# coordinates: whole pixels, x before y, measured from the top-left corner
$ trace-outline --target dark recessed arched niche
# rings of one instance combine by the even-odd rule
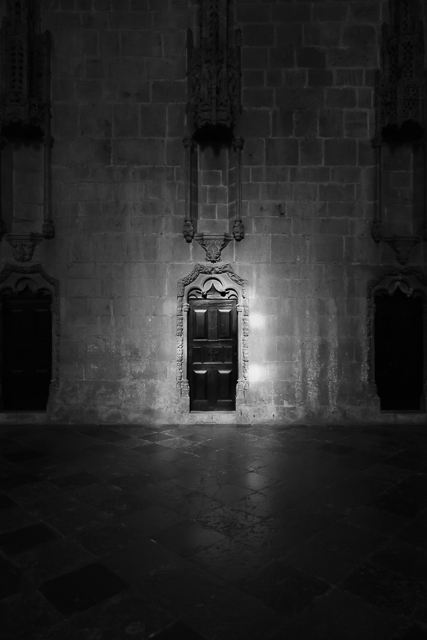
[[[394,271],[370,283],[369,290],[369,361],[370,381],[380,400],[381,411],[406,412],[424,412],[426,408],[427,382],[427,281],[420,271],[407,269],[401,272]]]

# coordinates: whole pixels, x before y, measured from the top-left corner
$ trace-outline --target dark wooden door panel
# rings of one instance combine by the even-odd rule
[[[190,386],[190,404],[191,410],[205,410],[222,411],[235,409],[235,401],[237,377],[237,313],[235,300],[220,301],[216,300],[191,300],[190,305],[188,335],[188,375]]]

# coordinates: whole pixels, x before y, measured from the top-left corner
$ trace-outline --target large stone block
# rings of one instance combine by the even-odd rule
[[[165,165],[165,140],[158,138],[140,138],[138,139],[119,139],[113,140],[113,160],[114,164],[154,165]]]
[[[356,193],[354,184],[335,184],[331,183],[326,185],[322,184],[319,185],[319,199],[325,201],[329,201],[350,202],[355,200]]]
[[[105,137],[107,138],[112,136],[112,124],[113,120],[112,115],[112,105],[95,103],[90,105],[85,104],[80,106],[79,112],[80,122],[80,135],[96,138],[97,137]]]
[[[271,235],[271,259],[272,263],[293,263],[306,262],[308,258],[308,247],[307,238],[302,235],[294,235],[290,236],[282,235]]]
[[[255,108],[272,108],[274,105],[274,90],[271,88],[259,88],[255,89],[251,88],[243,88],[243,103]]]
[[[266,139],[266,165],[294,165],[298,164],[299,149],[298,148],[298,140],[286,138]]]
[[[281,69],[288,68],[292,69],[295,65],[295,52],[293,47],[287,43],[280,42],[278,47],[270,47],[269,52],[268,65],[270,69]]]
[[[115,104],[113,114],[113,135],[117,138],[127,137],[134,138],[139,136],[139,105],[135,104]]]
[[[306,166],[323,165],[323,156],[324,152],[323,145],[323,140],[319,139],[299,139],[300,159],[299,166]]]
[[[329,140],[325,140],[324,146],[325,152],[325,165],[344,165],[355,166],[357,163],[357,153],[356,140],[350,139],[331,139]]]
[[[242,29],[243,33],[243,41],[246,46],[251,46],[260,47],[271,46],[275,39],[274,24],[263,24],[244,24]]]
[[[319,24],[308,22],[303,25],[304,43],[308,46],[322,46],[326,47],[335,46],[339,46],[341,42],[341,25],[338,20],[334,22],[330,22]]]
[[[335,236],[313,235],[309,240],[309,258],[314,262],[325,263],[342,263],[344,256],[344,238],[339,236]]]

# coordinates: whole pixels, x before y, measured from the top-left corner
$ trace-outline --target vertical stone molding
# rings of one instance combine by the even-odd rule
[[[376,131],[372,142],[375,150],[377,170],[377,205],[372,230],[372,237],[375,242],[385,241],[394,251],[398,262],[405,265],[413,247],[423,240],[427,240],[427,150],[426,131],[427,103],[424,31],[419,0],[390,0],[390,24],[382,24],[381,68],[376,77]]]
[[[217,234],[219,241],[228,234],[240,242],[244,236],[241,208],[241,154],[244,142],[240,134],[241,106],[241,33],[238,29],[233,33],[231,29],[231,3],[227,0],[200,0],[199,13],[199,44],[195,47],[193,32],[189,29],[187,33],[187,95],[185,147],[186,151],[185,219],[183,233],[185,240],[191,242],[197,230],[202,234]],[[212,219],[223,221],[224,233],[218,233],[211,223]],[[229,42],[234,35],[234,42],[231,46]]]
[[[54,234],[51,205],[51,149],[53,142],[50,132],[50,61],[51,41],[49,32],[40,33],[40,0],[7,0],[6,9],[0,32],[0,116],[1,138],[0,185],[2,197],[1,231],[13,248],[15,260],[22,262],[30,260],[35,246],[44,239],[53,238]]]
[[[249,386],[248,366],[249,360],[249,346],[248,342],[249,330],[249,309],[247,289],[247,281],[236,274],[229,263],[218,266],[202,264],[197,264],[190,274],[178,281],[177,292],[177,387],[180,397],[185,399],[188,404],[187,409],[189,411],[189,385],[187,369],[187,322],[189,307],[187,300],[190,289],[194,291],[195,287],[204,290],[204,282],[209,281],[208,286],[213,275],[220,281],[224,290],[231,287],[236,291],[238,299],[237,309],[238,315],[238,375],[236,391],[236,402],[243,402]]]

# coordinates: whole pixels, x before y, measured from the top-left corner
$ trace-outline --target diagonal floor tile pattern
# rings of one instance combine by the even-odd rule
[[[3,640],[114,640],[154,638],[172,640],[427,640],[427,427],[404,425],[383,426],[297,425],[284,426],[168,425],[154,429],[143,425],[4,425],[0,427],[0,614]]]

